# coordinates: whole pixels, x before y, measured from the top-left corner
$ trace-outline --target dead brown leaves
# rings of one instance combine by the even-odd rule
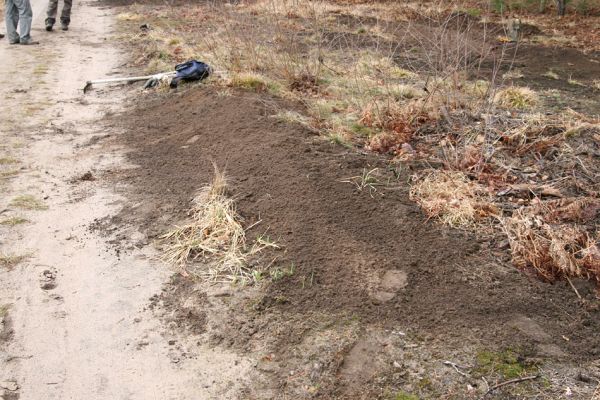
[[[597,233],[595,235],[588,232],[581,226],[563,223],[560,217],[565,216],[565,222],[574,217],[578,218],[600,210],[600,203],[596,201],[594,205],[586,205],[579,201],[575,201],[561,208],[546,204],[546,214],[537,214],[532,210],[521,209],[517,211],[510,217],[502,220],[504,229],[508,237],[511,249],[513,264],[524,271],[532,271],[541,278],[549,282],[570,278],[595,279],[600,285],[600,251],[598,245],[600,238]],[[557,220],[561,222],[550,223]]]
[[[363,110],[361,119],[359,121],[362,125],[382,131],[383,132],[370,139],[366,146],[369,150],[381,153],[390,153],[397,154],[401,149],[403,144],[410,142],[417,131],[420,127],[433,121],[435,117],[428,113],[420,100],[415,100],[405,104],[401,104],[391,101],[383,103],[379,103],[375,102],[370,104]]]
[[[588,121],[578,115],[571,115],[563,120],[536,117],[522,120],[510,120],[504,128],[496,132],[493,157],[486,157],[486,141],[466,138],[479,137],[479,133],[448,134],[443,141],[450,150],[444,153],[446,170],[433,174],[426,170],[410,194],[428,216],[438,218],[444,223],[478,230],[491,227],[489,221],[499,221],[498,225],[508,237],[513,265],[520,269],[531,273],[548,282],[578,278],[594,280],[600,285],[600,234],[598,230],[600,218],[600,198],[597,190],[600,167],[597,162],[599,146],[596,138],[598,126],[595,120]]]

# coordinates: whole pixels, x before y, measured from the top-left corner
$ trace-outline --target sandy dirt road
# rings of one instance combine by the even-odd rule
[[[121,227],[120,232],[128,237],[129,249],[110,249],[106,239],[88,229],[94,221],[115,214],[128,201],[94,178],[124,163],[118,148],[109,154],[95,145],[99,138],[119,133],[102,131],[96,123],[107,110],[118,110],[124,98],[122,88],[101,89],[84,96],[80,88],[87,79],[127,72],[117,70],[120,58],[114,38],[113,12],[89,2],[76,2],[70,31],[46,33],[43,29],[45,0],[33,0],[34,18],[33,38],[42,41],[40,46],[9,46],[6,39],[0,41],[0,156],[3,160],[0,181],[0,231],[0,306],[2,310],[0,332],[0,397],[7,399],[186,399],[231,398],[250,363],[233,355],[197,346],[193,338],[178,337],[161,323],[156,310],[148,310],[149,298],[159,292],[172,272],[157,262],[144,236],[134,230]],[[12,225],[23,218],[28,222]],[[88,171],[87,179],[79,179]]]

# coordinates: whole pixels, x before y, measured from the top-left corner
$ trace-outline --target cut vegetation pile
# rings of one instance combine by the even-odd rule
[[[600,284],[600,252],[598,246],[600,239],[597,232],[589,232],[581,226],[568,224],[569,220],[587,220],[591,217],[595,217],[600,209],[600,200],[596,199],[587,200],[572,200],[565,202],[548,202],[544,204],[540,202],[537,206],[545,210],[536,215],[526,208],[514,212],[512,216],[503,220],[503,226],[509,238],[514,265],[524,270],[533,271],[545,280],[552,282],[561,279],[579,278],[592,279]]]
[[[236,212],[234,202],[227,194],[227,184],[225,175],[214,165],[214,177],[211,184],[202,188],[193,201],[193,207],[190,213],[190,222],[173,230],[162,237],[165,241],[165,261],[180,268],[182,273],[190,272],[194,275],[212,282],[221,281],[248,283],[255,280],[259,271],[248,267],[248,259],[265,248],[270,247],[277,248],[275,244],[260,237],[249,250],[246,244],[245,231],[241,224],[241,218]]]

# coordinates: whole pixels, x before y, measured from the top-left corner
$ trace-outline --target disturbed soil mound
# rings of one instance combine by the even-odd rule
[[[294,273],[268,285],[261,300],[253,305],[255,312],[224,323],[229,344],[244,346],[254,338],[268,338],[271,348],[285,353],[287,347],[299,343],[307,330],[307,315],[350,315],[364,325],[403,329],[421,334],[447,346],[461,346],[466,338],[485,347],[527,346],[534,356],[587,360],[600,356],[600,320],[597,309],[584,309],[567,285],[547,285],[528,278],[493,257],[493,244],[483,243],[459,231],[445,229],[427,221],[408,197],[409,169],[389,171],[386,160],[327,142],[300,126],[273,117],[280,103],[265,95],[235,91],[230,95],[205,87],[143,101],[136,110],[115,116],[111,123],[125,130],[118,140],[130,148],[129,159],[140,167],[119,172],[116,179],[128,184],[129,205],[111,222],[135,224],[152,239],[184,219],[196,190],[212,179],[214,161],[229,176],[231,189],[246,227],[255,224],[248,233],[248,239],[265,233],[283,247],[272,255],[272,267],[293,267]],[[351,179],[374,169],[377,185],[359,191]],[[523,319],[548,335],[532,335],[530,330],[511,327]],[[578,282],[582,296],[593,296],[591,287]],[[251,319],[257,328],[242,329]]]

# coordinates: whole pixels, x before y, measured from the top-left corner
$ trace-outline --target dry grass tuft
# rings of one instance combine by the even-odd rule
[[[43,202],[31,195],[21,195],[16,197],[10,202],[10,206],[16,207],[27,210],[44,210],[48,208]]]
[[[539,100],[537,94],[533,90],[526,87],[509,87],[500,91],[496,94],[495,101],[498,105],[506,108],[525,109],[531,108],[537,104]]]
[[[0,253],[0,266],[1,266],[10,270],[11,269],[28,258],[30,256],[28,255],[19,255]]]
[[[0,165],[4,165],[13,164],[19,163],[17,162],[19,161],[12,157],[0,157]]]
[[[373,102],[367,105],[363,110],[359,123],[369,128],[374,128],[378,130],[384,131],[384,133],[373,137],[367,146],[370,150],[385,153],[399,148],[402,144],[410,141],[419,125],[433,118],[425,112],[422,105],[417,101],[412,101],[406,104],[402,104],[391,101],[384,102]]]
[[[9,217],[11,218],[7,218],[0,220],[0,225],[10,226],[14,226],[28,222],[28,220],[24,218],[20,217]]]
[[[540,277],[549,282],[554,282],[561,279],[576,278],[595,279],[600,285],[600,250],[597,244],[600,237],[593,237],[579,226],[563,224],[549,224],[542,216],[533,214],[527,210],[522,209],[515,212],[510,218],[502,219],[503,226],[510,242],[513,264],[524,271],[533,271]]]
[[[309,119],[305,116],[297,112],[288,110],[283,110],[274,115],[273,114],[273,118],[282,121],[294,124],[299,124],[305,126],[310,126]]]
[[[579,86],[585,86],[585,84],[578,80],[573,78],[574,77],[570,76],[569,77],[567,81],[570,85]]]
[[[524,74],[518,69],[513,69],[508,72],[504,73],[502,76],[502,78],[507,80],[512,79],[519,79],[524,78]]]
[[[419,204],[428,216],[438,218],[444,223],[453,227],[464,227],[472,225],[477,221],[490,216],[497,215],[498,211],[491,202],[482,186],[470,180],[464,173],[457,171],[430,170],[425,176],[418,178],[411,188],[410,193],[411,199]]]
[[[116,16],[118,17],[116,17],[118,21],[130,21],[135,22],[140,21],[144,18],[142,15],[134,13],[126,12],[125,13],[121,13]]]
[[[276,91],[277,87],[275,83],[264,77],[258,74],[250,73],[239,74],[233,75],[230,82],[230,86],[234,87],[238,87],[243,89],[257,91],[257,92]]]
[[[187,224],[176,228],[162,237],[168,244],[164,253],[164,260],[182,270],[189,272],[202,279],[213,281],[241,282],[245,283],[254,281],[257,275],[247,265],[247,258],[268,247],[277,247],[273,242],[259,239],[251,248],[247,248],[245,231],[241,223],[241,218],[236,212],[234,202],[227,194],[227,183],[225,175],[215,166],[215,174],[212,182],[200,190],[194,200],[191,212],[191,221]]]
[[[548,71],[541,76],[543,76],[551,79],[558,80],[560,79],[560,76],[555,72],[551,70]]]

